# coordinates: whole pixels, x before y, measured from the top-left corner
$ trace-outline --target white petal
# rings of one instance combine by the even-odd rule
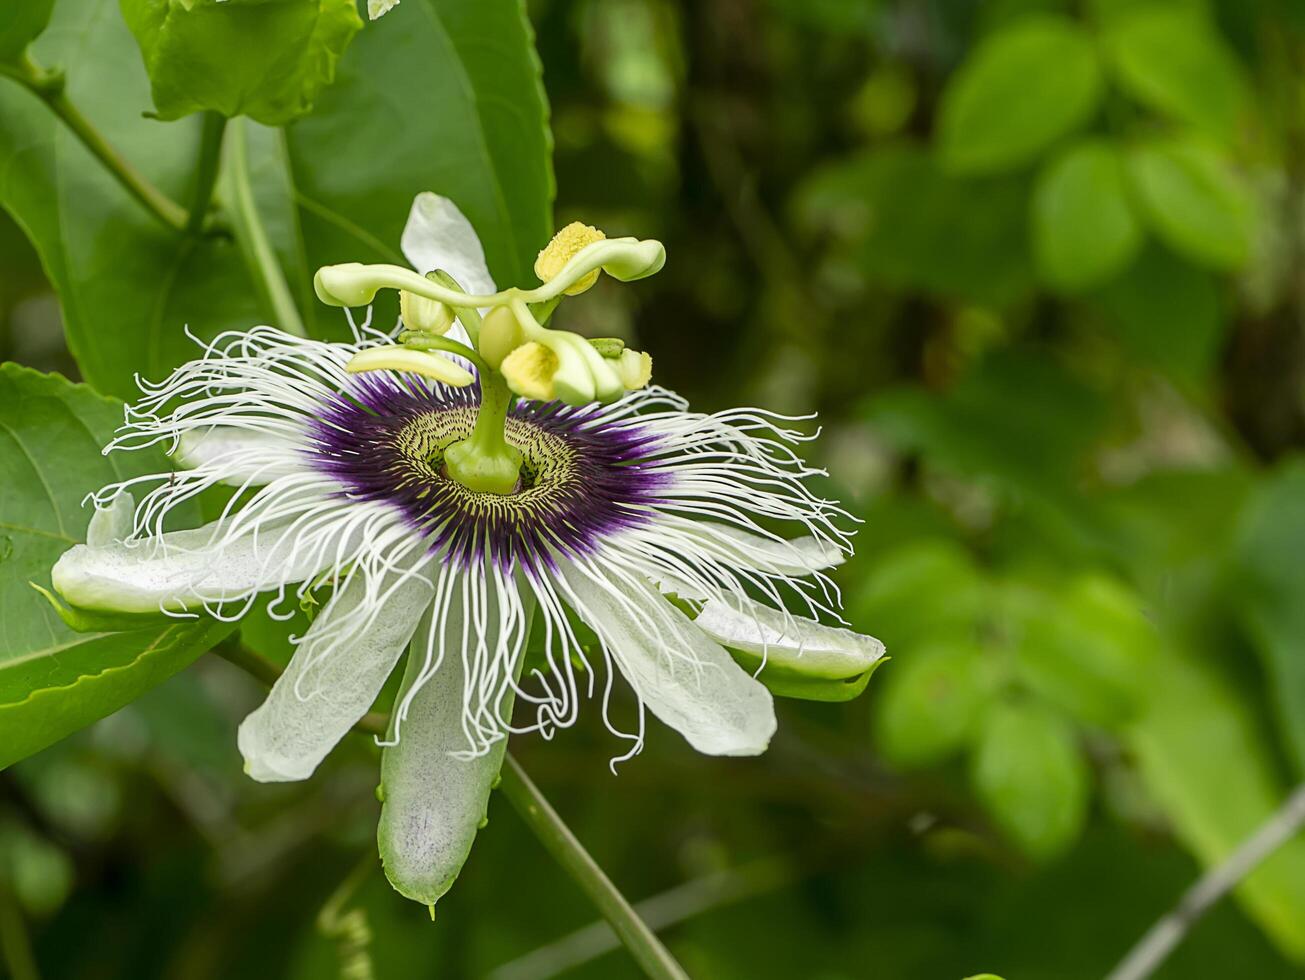
[[[135,504],[132,494],[127,491],[119,491],[106,507],[97,507],[89,523],[87,531],[87,545],[93,548],[107,546],[120,541],[129,536],[133,528]]]
[[[233,486],[247,486],[266,485],[281,476],[304,471],[305,464],[294,444],[284,437],[242,428],[216,426],[203,430],[189,430],[182,434],[173,457],[182,466],[189,469],[207,467],[221,471],[221,482]]]
[[[423,275],[435,269],[441,269],[450,274],[467,293],[486,294],[495,292],[496,288],[488,270],[481,245],[474,229],[456,205],[449,199],[430,192],[423,192],[415,197],[401,241],[402,250],[413,268]]]
[[[797,539],[770,538],[720,523],[705,521],[693,521],[687,527],[677,528],[673,533],[688,540],[684,546],[685,550],[696,548],[727,564],[752,569],[763,574],[800,577],[841,564],[845,556],[837,546],[810,536]],[[679,575],[662,572],[654,576],[654,582],[662,592],[697,602],[708,600],[709,596]]]
[[[367,6],[369,19],[374,21],[378,19],[390,10],[397,6],[400,0],[368,0]]]
[[[54,587],[69,603],[80,608],[120,612],[150,613],[242,599],[251,592],[271,589],[315,576],[336,561],[335,548],[301,549],[295,547],[298,529],[294,524],[260,529],[255,533],[224,542],[222,524],[216,522],[197,529],[173,532],[130,547],[118,542],[101,546],[77,545],[60,556],[51,572]]]
[[[824,570],[842,563],[845,557],[843,551],[835,545],[811,536],[789,540],[757,534],[732,526],[714,522],[696,521],[686,533],[703,548],[731,563],[755,568],[763,573],[800,576]]]
[[[308,778],[325,756],[370,708],[430,605],[433,589],[423,567],[428,564],[423,554],[417,567],[390,572],[372,583],[358,570],[345,587],[327,604],[300,643],[288,667],[263,704],[246,718],[239,728],[238,743],[250,776],[263,783]]]
[[[661,721],[679,731],[697,751],[714,755],[756,755],[764,751],[777,726],[770,692],[733,661],[728,652],[707,637],[686,616],[649,586],[631,581],[597,581],[574,565],[563,565],[562,572],[574,608],[597,634],[640,699]]]
[[[479,828],[485,820],[489,796],[501,767],[508,740],[500,738],[481,754],[468,758],[464,718],[467,678],[466,659],[477,642],[473,635],[465,644],[463,603],[459,589],[439,623],[426,618],[413,641],[398,704],[424,670],[428,654],[442,657],[438,671],[414,694],[395,745],[385,747],[382,756],[382,813],[378,828],[378,846],[388,880],[402,895],[431,906],[451,888],[466,861]],[[499,639],[491,626],[484,637],[487,649],[497,649]],[[501,710],[510,716],[512,696],[509,691]],[[498,623],[496,610],[486,617],[486,623]]]
[[[736,597],[727,602],[707,601],[693,624],[725,647],[764,657],[768,665],[819,678],[844,679],[861,675],[885,654],[884,645],[877,639],[842,628],[826,626],[808,618],[793,616],[741,597]]]

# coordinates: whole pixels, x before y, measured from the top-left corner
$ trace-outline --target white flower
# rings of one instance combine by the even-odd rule
[[[790,447],[802,437],[777,417],[750,408],[703,415],[663,388],[638,390],[605,407],[519,401],[511,407],[504,434],[523,459],[517,493],[476,492],[448,478],[443,449],[470,433],[480,395],[478,384],[455,388],[412,373],[346,371],[358,351],[391,342],[389,336],[362,328],[355,344],[324,343],[261,327],[221,336],[161,384],[147,384],[108,451],[164,444],[182,469],[101,489],[89,542],[63,554],[52,573],[56,588],[74,606],[103,610],[239,617],[267,592],[274,612],[324,586],[334,589],[266,701],[241,724],[238,741],[250,775],[261,781],[303,780],[371,706],[406,649],[410,651],[383,762],[382,852],[391,878],[404,893],[431,903],[447,889],[471,846],[509,732],[539,731],[546,737],[575,721],[582,698],[599,698],[610,729],[630,741],[627,759],[643,746],[646,709],[706,754],[751,755],[764,751],[777,725],[770,692],[725,649],[733,646],[750,665],[772,656],[792,669],[809,652],[816,676],[847,677],[867,671],[884,653],[879,642],[782,611],[794,602],[812,616],[836,616],[837,593],[821,572],[840,561],[848,546],[841,509],[806,488],[810,470]],[[474,294],[494,292],[480,245],[465,217],[447,200],[423,194],[414,204],[402,246],[419,273],[442,267]],[[195,530],[164,531],[172,507],[220,483],[239,490],[219,521]],[[632,732],[611,717],[612,680],[619,673],[637,695]],[[598,637],[591,649],[577,636],[577,618]],[[792,541],[769,530],[774,524],[802,532]],[[144,492],[133,512],[130,492]]]

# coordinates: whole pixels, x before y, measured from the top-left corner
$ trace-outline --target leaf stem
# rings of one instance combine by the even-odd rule
[[[655,980],[688,980],[688,975],[588,853],[510,753],[505,760],[499,788],[543,845],[588,896],[647,975]]]
[[[186,230],[192,234],[198,233],[203,229],[210,205],[219,170],[223,137],[228,119],[220,113],[209,111],[203,114],[203,126],[194,188]]]
[[[588,896],[647,975],[654,980],[689,980],[688,975],[589,854],[509,752],[502,770],[499,788],[543,845]],[[217,645],[211,651],[268,686],[274,684],[281,674],[280,668],[233,637]],[[372,711],[354,726],[355,731],[373,735],[387,733],[385,717]]]
[[[0,65],[0,73],[10,77],[30,90],[74,133],[86,147],[140,203],[168,227],[181,233],[188,230],[191,218],[187,211],[157,188],[132,165],[81,112],[67,97],[64,74],[60,71],[43,69],[28,57],[18,63]]]
[[[1109,975],[1107,980],[1144,980],[1155,972],[1182,941],[1195,923],[1228,892],[1252,872],[1258,865],[1295,836],[1305,825],[1305,782],[1294,790],[1280,808],[1249,837],[1244,840],[1226,860],[1203,875],[1180,899],[1176,906],[1153,925]]]
[[[300,337],[307,336],[307,332],[284,275],[270,242],[254,197],[249,173],[247,140],[243,120],[237,118],[229,125],[229,172],[238,227],[255,270],[261,281],[280,329]]]

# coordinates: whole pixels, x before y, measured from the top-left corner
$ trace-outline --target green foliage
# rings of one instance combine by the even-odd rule
[[[1,769],[125,705],[191,662],[231,628],[208,620],[173,620],[166,625],[115,633],[74,633],[27,583],[48,581],[49,569],[60,553],[82,540],[90,513],[79,505],[88,490],[161,467],[159,454],[135,453],[126,460],[100,457],[99,446],[108,441],[120,417],[121,406],[58,378],[6,365],[0,369],[0,469],[6,474],[7,486],[0,511],[0,551],[4,573],[0,582],[0,723],[6,734],[0,745]]]
[[[1184,261],[1169,251],[1149,246],[1129,269],[1098,292],[1095,299],[1105,314],[1104,325],[1115,332],[1127,352],[1139,361],[1189,383],[1204,379],[1218,350],[1226,324],[1225,304],[1218,281],[1213,273]]]
[[[1291,5],[1212,0],[1001,0],[987,4],[689,0],[547,1],[495,0],[406,0],[363,30],[344,0],[60,0],[0,5],[0,206],[0,351],[4,357],[58,369],[122,398],[196,353],[182,326],[203,337],[281,319],[287,299],[312,336],[344,336],[345,320],[313,298],[311,271],[327,261],[394,261],[411,197],[426,189],[450,195],[478,227],[499,284],[531,284],[533,256],[552,231],[552,113],[563,218],[667,240],[669,265],[633,308],[597,287],[589,330],[652,350],[658,379],[706,410],[740,403],[821,415],[827,432],[806,449],[862,524],[855,557],[834,572],[854,628],[880,636],[892,657],[869,698],[838,705],[779,703],[780,735],[759,761],[704,760],[664,737],[610,780],[611,741],[592,712],[554,739],[512,743],[598,859],[634,895],[653,895],[704,875],[740,898],[664,930],[694,976],[964,976],[989,965],[1007,976],[1103,976],[1157,915],[1270,817],[1305,770],[1301,359],[1295,286],[1303,18]],[[0,918],[28,926],[44,976],[331,976],[362,946],[377,974],[487,975],[593,919],[493,793],[489,825],[432,924],[373,872],[346,906],[349,935],[318,933],[311,920],[373,839],[377,750],[367,738],[347,738],[311,782],[269,789],[241,778],[232,732],[263,692],[216,657],[149,689],[222,635],[191,623],[72,619],[78,634],[27,584],[85,532],[84,491],[165,464],[155,451],[98,456],[121,408],[81,387],[7,366],[0,375],[0,767],[0,808]],[[1294,978],[1305,960],[1305,841],[1280,849],[1191,931],[1160,976]],[[254,116],[229,126],[206,229],[183,235],[142,208],[44,100],[9,77],[29,55],[68,82],[67,99],[130,165],[182,207],[197,197],[201,121],[180,114],[202,108]],[[259,612],[241,621],[242,642],[283,664],[308,618],[282,624]],[[776,695],[835,700],[860,691],[868,679],[800,685],[770,668],[760,676]],[[579,978],[635,976],[619,954],[574,968]],[[614,690],[613,715],[628,720],[634,708]],[[395,311],[381,301],[373,324],[386,329]],[[90,733],[61,738],[123,704]],[[1007,843],[1032,860],[1012,871]]]
[[[532,269],[535,256],[552,235],[551,203],[554,192],[546,105],[530,29],[521,0],[408,0],[362,33],[341,64],[338,82],[324,93],[315,112],[286,131],[286,151],[310,266],[347,261],[401,262],[396,248],[414,196],[431,189],[453,199],[478,231],[490,269],[500,286],[535,284]]]
[[[1082,723],[1114,728],[1134,717],[1147,689],[1154,681],[1153,670],[1158,639],[1154,629],[1143,620],[1136,595],[1105,578],[1085,577],[1055,591],[1026,586],[1014,586],[1008,597],[1013,625],[1016,674],[1022,684]]]
[[[1129,152],[1128,165],[1134,191],[1151,228],[1166,244],[1195,262],[1219,269],[1234,269],[1244,264],[1249,256],[1255,220],[1251,199],[1216,150],[1198,141],[1186,139],[1158,139],[1139,144]]]
[[[987,712],[972,761],[971,776],[976,790],[995,820],[1021,849],[1034,858],[1045,859],[1063,852],[1078,837],[1086,817],[1090,780],[1088,770],[1075,742],[1073,732],[1063,720],[1047,710],[1023,704],[1001,704]]]
[[[955,639],[916,645],[887,672],[875,719],[877,747],[887,760],[902,769],[940,763],[968,746],[972,742],[989,702],[993,686],[992,668],[984,661],[983,651],[971,642]]]
[[[1305,579],[1300,568],[1305,549],[1305,463],[1297,459],[1277,472],[1261,487],[1245,513],[1239,532],[1234,573],[1239,608],[1254,636],[1270,677],[1278,725],[1291,752],[1297,773],[1305,773],[1305,660],[1300,641],[1305,635]]]
[[[971,297],[998,305],[1008,305],[1028,293],[1033,278],[1027,240],[1027,190],[1020,182],[999,177],[977,185],[945,174],[930,152],[910,143],[888,144],[818,173],[808,181],[796,205],[805,224],[831,230],[842,249],[868,279],[898,289],[919,289],[949,297]]]
[[[1097,285],[1117,274],[1133,260],[1143,241],[1142,229],[1129,195],[1122,158],[1114,145],[1100,140],[1082,140],[1072,145],[1043,169],[1035,186],[1032,207],[1034,249],[1043,277],[1052,288],[1073,292]]]
[[[170,121],[204,109],[230,117],[245,115],[268,125],[281,125],[308,112],[321,89],[332,81],[338,60],[362,24],[353,0],[121,0],[123,15],[136,38],[149,75],[158,118]]]
[[[246,327],[271,319],[248,276],[240,254],[230,242],[212,238],[182,240],[161,225],[109,175],[77,138],[36,99],[7,81],[0,88],[0,201],[32,240],[60,300],[68,342],[83,377],[101,392],[125,398],[135,394],[134,374],[157,379],[193,354],[196,348],[181,329],[187,325],[199,336],[210,337],[221,330]],[[60,0],[51,26],[33,49],[42,60],[69,65],[68,95],[155,184],[178,195],[186,190],[197,156],[198,120],[165,126],[140,116],[148,101],[148,87],[129,33],[110,0]],[[93,22],[102,25],[92,33],[83,26]]]
[[[1153,685],[1145,715],[1127,731],[1127,743],[1136,756],[1146,784],[1169,817],[1178,836],[1207,864],[1219,863],[1270,817],[1283,801],[1284,792],[1255,716],[1233,687],[1203,666],[1169,655],[1163,666],[1163,682]],[[1245,880],[1238,894],[1281,947],[1299,960],[1305,955],[1305,839],[1298,837],[1281,848]]]
[[[953,173],[974,175],[1004,172],[1031,162],[1052,143],[1082,125],[1094,112],[1102,92],[1101,68],[1091,37],[1073,22],[1059,18],[1033,16],[1010,25],[983,42],[948,85],[940,111],[939,136],[942,159]]]
[[[22,2],[8,3],[0,12],[0,62],[13,62],[21,57],[30,43],[44,30],[49,21],[54,5],[54,0],[22,0]]]
[[[1178,5],[1143,5],[1113,20],[1105,34],[1106,47],[1111,56],[1111,64],[1122,88],[1140,103],[1223,139],[1231,139],[1249,106],[1249,93],[1241,65],[1203,12]]]

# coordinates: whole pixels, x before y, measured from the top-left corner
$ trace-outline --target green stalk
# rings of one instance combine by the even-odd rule
[[[183,232],[188,229],[191,218],[186,209],[177,204],[156,187],[122,156],[67,97],[64,77],[61,72],[45,70],[25,57],[19,64],[0,64],[0,73],[8,76],[23,85],[44,102],[47,106],[126,189],[159,220],[173,230]]]
[[[655,980],[688,980],[688,975],[585,849],[510,753],[502,770],[500,789],[546,849],[587,895],[646,974]]]
[[[591,900],[647,975],[654,980],[689,980],[687,974],[589,854],[512,755],[507,753],[498,788],[548,851]],[[211,651],[270,687],[280,675],[280,668],[232,638]],[[369,735],[386,734],[386,720],[370,712],[353,728],[358,732]]]
[[[219,113],[210,111],[204,113],[200,148],[194,188],[186,230],[192,234],[198,233],[202,230],[207,216],[219,170],[223,137],[228,119]]]
[[[516,491],[522,460],[521,453],[505,440],[505,423],[513,398],[502,375],[491,370],[481,372],[481,403],[472,434],[465,440],[451,446],[445,451],[445,461],[450,477],[472,490],[505,495]]]
[[[275,253],[270,243],[255,201],[250,180],[247,151],[247,143],[243,121],[238,118],[230,124],[229,169],[234,208],[241,236],[273,309],[277,324],[282,330],[300,337],[307,337],[307,332]]]

